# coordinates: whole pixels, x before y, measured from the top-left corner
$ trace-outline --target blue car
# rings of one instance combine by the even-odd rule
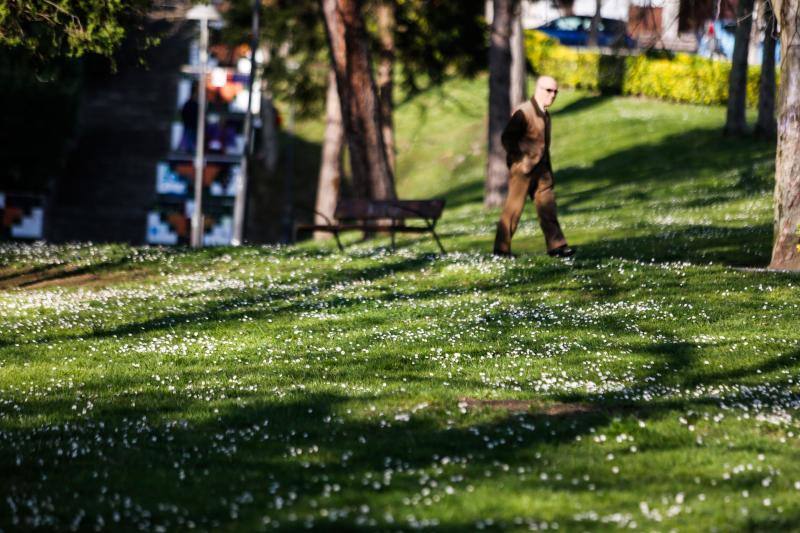
[[[558,40],[564,45],[575,46],[588,46],[592,17],[586,16],[564,16],[556,19],[536,29]],[[625,21],[602,18],[598,27],[598,45],[605,47],[623,47],[632,48],[636,46],[636,41],[627,34]]]

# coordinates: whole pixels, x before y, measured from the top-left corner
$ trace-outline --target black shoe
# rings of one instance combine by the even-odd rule
[[[510,252],[506,252],[494,250],[493,253],[494,256],[507,259],[514,259],[518,256],[517,255]]]
[[[575,253],[575,249],[568,246],[569,245],[564,245],[557,248],[550,250],[547,252],[549,256],[554,257],[567,258],[573,256]]]

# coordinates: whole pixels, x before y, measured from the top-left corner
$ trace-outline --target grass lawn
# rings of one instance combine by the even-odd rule
[[[571,262],[549,259],[530,204],[514,242],[517,261],[499,260],[489,255],[497,213],[481,208],[485,154],[485,79],[455,81],[409,100],[397,109],[399,193],[404,198],[443,196],[449,201],[440,228],[449,255],[438,256],[429,237],[404,237],[393,254],[384,239],[352,243],[344,255],[331,243],[278,247],[217,248],[198,251],[118,246],[1,246],[0,259],[0,529],[278,530],[325,529],[477,531],[481,530],[788,530],[800,528],[800,276],[752,269],[769,263],[773,145],[720,137],[725,109],[563,92],[554,110],[553,153],[562,226],[579,253]],[[310,147],[319,140],[321,125],[307,122],[298,131]]]

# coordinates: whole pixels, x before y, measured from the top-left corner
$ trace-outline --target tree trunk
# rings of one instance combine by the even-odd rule
[[[344,141],[344,131],[342,121],[341,106],[337,89],[335,72],[331,69],[328,78],[328,85],[326,103],[326,126],[322,150],[321,164],[317,191],[314,223],[321,225],[328,224],[333,220],[335,208],[338,200],[342,171],[342,153]],[[329,232],[314,232],[314,238],[320,240],[332,237]]]
[[[396,172],[396,150],[393,123],[393,71],[395,55],[394,33],[395,23],[395,0],[383,0],[377,7],[378,30],[380,45],[380,60],[377,72],[377,80],[380,102],[382,125],[382,130],[386,151],[387,159],[392,172]]]
[[[775,37],[777,30],[775,19],[770,1],[764,1],[763,6],[763,17],[765,29],[765,33],[763,42],[762,59],[759,88],[758,117],[754,132],[757,137],[768,139],[776,137],[775,100]]]
[[[250,167],[254,173],[249,181],[248,191],[248,208],[244,211],[247,219],[245,238],[248,242],[255,243],[277,242],[279,226],[276,222],[276,208],[274,184],[277,179],[279,149],[276,119],[276,112],[266,80],[262,80],[261,88],[260,119],[262,124],[259,143],[255,145],[254,164]]]
[[[256,159],[259,160],[269,174],[273,174],[277,171],[279,153],[278,142],[278,134],[276,122],[276,111],[269,91],[266,83],[262,83],[261,91],[260,116],[262,125],[261,129],[260,144],[256,152]]]
[[[511,64],[511,70],[510,103],[512,109],[523,102],[528,99],[527,92],[527,61],[525,47],[525,38],[522,23],[522,13],[521,4],[518,4],[514,14],[514,18],[512,22],[512,30],[510,46],[512,59]]]
[[[601,16],[602,0],[596,0],[596,6],[595,13],[591,21],[589,34],[588,38],[587,45],[593,47],[597,47],[599,44],[599,28],[601,20]]]
[[[575,14],[574,10],[574,6],[575,0],[556,0],[556,4],[561,16],[572,16]]]
[[[800,224],[800,34],[800,0],[780,0],[775,2],[775,14],[781,29],[781,81],[779,91],[779,105],[777,127],[776,180],[774,202],[774,243],[770,268],[800,270],[800,256],[798,232]]]
[[[506,164],[505,151],[501,142],[501,134],[510,117],[511,108],[510,99],[510,78],[511,56],[510,46],[511,24],[517,0],[494,0],[494,10],[492,23],[489,56],[489,107],[487,176],[485,186],[484,203],[485,207],[498,207],[503,203],[508,188],[508,170]]]
[[[321,0],[332,63],[335,73],[349,151],[349,157],[355,191],[358,196],[376,199],[396,199],[393,173],[386,156],[385,144],[383,139],[380,108],[377,90],[372,74],[367,38],[359,0]]]
[[[754,0],[739,0],[737,11],[737,24],[729,83],[729,93],[727,107],[726,123],[724,129],[725,135],[742,135],[746,133],[747,127],[745,114],[746,108],[747,59],[752,20],[752,15]]]

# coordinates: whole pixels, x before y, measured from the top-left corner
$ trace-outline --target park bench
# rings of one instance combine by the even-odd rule
[[[443,254],[446,252],[435,230],[435,226],[443,211],[445,203],[444,199],[420,200],[379,200],[357,199],[339,199],[332,220],[320,212],[314,211],[325,220],[326,224],[299,224],[296,229],[300,231],[316,231],[333,233],[340,251],[345,250],[338,236],[343,231],[358,230],[368,233],[387,233],[391,234],[392,249],[395,248],[395,233],[431,233]],[[408,220],[420,220],[424,225],[417,224],[409,225]]]

